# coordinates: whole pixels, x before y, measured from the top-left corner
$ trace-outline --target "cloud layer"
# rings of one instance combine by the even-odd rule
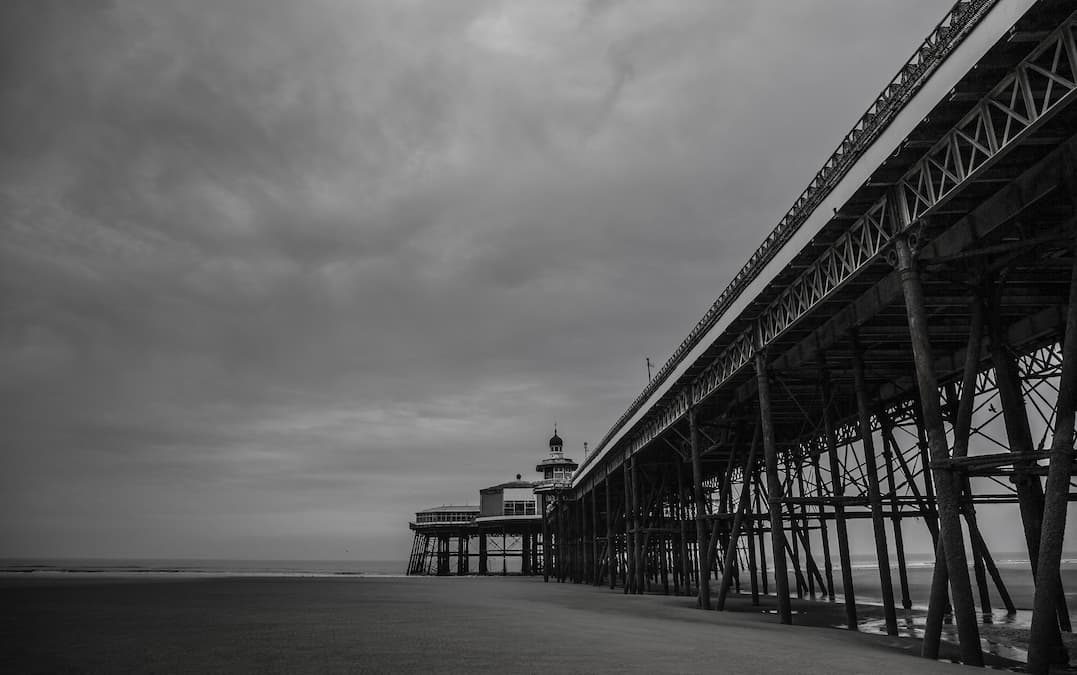
[[[645,357],[661,363],[796,196],[854,121],[946,9],[940,2],[557,2],[131,1],[66,3],[23,0],[4,4],[0,46],[0,406],[0,555],[394,558],[406,554],[410,513],[430,505],[476,501],[478,487],[531,471],[556,420],[573,456],[597,441],[646,382]]]

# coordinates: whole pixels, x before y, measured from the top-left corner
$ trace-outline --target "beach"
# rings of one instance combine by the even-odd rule
[[[918,658],[918,640],[822,627],[842,610],[840,605],[795,601],[796,623],[817,625],[781,626],[775,616],[751,607],[747,596],[734,597],[727,612],[695,611],[693,598],[658,595],[626,596],[619,590],[514,577],[411,578],[51,577],[27,575],[0,578],[3,644],[0,662],[1,672],[103,672],[176,673],[231,672],[636,672],[955,673],[960,666]]]

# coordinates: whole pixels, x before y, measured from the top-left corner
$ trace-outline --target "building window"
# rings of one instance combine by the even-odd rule
[[[535,501],[505,501],[502,515],[513,516],[536,515]]]

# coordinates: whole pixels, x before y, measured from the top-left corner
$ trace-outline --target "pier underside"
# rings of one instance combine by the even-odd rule
[[[543,572],[545,559],[539,521],[534,522],[479,525],[472,523],[461,524],[411,525],[415,533],[406,573],[412,575],[464,576],[469,575],[537,575]]]

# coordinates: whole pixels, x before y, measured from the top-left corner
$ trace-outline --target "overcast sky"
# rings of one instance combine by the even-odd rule
[[[571,457],[594,445],[646,383],[645,357],[661,364],[800,192],[846,131],[951,4],[948,0],[549,2],[341,1],[7,0],[0,26],[0,555],[403,559],[411,543],[407,523],[417,509],[449,503],[476,503],[478,488],[533,471],[556,421]]]

